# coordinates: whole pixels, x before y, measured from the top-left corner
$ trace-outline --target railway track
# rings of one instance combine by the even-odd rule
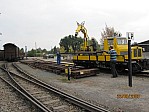
[[[149,77],[149,71],[145,71],[137,73],[136,72],[135,76],[142,77]]]
[[[49,111],[49,112],[53,111],[57,111],[57,112],[61,111],[69,112],[71,111],[76,112],[80,111],[80,112],[84,111],[97,112],[109,112],[109,110],[107,110],[101,107],[99,107],[85,101],[71,95],[61,91],[56,88],[53,87],[33,77],[27,73],[25,72],[21,69],[14,63],[13,64],[13,68],[12,65],[9,65],[9,68],[6,68],[4,69],[10,76],[14,80],[18,83],[17,87],[21,90],[29,97],[35,102],[39,105],[44,109],[46,109],[42,111]],[[18,85],[21,85],[21,88],[20,86],[18,87]],[[18,70],[15,70],[16,69]]]
[[[2,85],[0,86],[3,86],[1,90],[2,92],[4,88],[4,92],[3,93],[5,97],[9,97],[6,99],[4,98],[1,100],[6,102],[4,102],[7,106],[6,107],[2,106],[3,105],[4,105],[2,101],[1,103],[2,103],[1,108],[2,110],[0,111],[19,111],[26,112],[24,111],[29,112],[40,112],[45,111],[45,112],[47,111],[43,108],[33,100],[29,97],[23,92],[22,91],[14,79],[13,80],[9,72],[8,73],[7,71],[8,75],[1,75],[0,78]],[[0,68],[3,69],[4,71],[4,68]],[[6,89],[10,88],[9,89],[9,90]],[[9,101],[10,100],[12,101]],[[2,109],[3,108],[5,109]]]

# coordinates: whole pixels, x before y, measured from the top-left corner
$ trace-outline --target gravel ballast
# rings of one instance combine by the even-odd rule
[[[0,112],[36,112],[32,110],[34,109],[31,109],[30,105],[27,103],[28,102],[24,100],[14,89],[7,84],[1,79],[0,80]],[[7,75],[0,69],[0,76],[3,77],[3,75]]]
[[[96,105],[99,105],[109,109],[112,111],[123,112],[121,111],[128,112],[148,112],[149,108],[149,83],[149,79],[148,78],[138,77],[133,76],[133,87],[128,87],[128,77],[126,76],[122,76],[122,75],[116,78],[111,78],[111,74],[109,74],[101,73],[96,76],[92,77],[88,77],[79,79],[73,79],[70,81],[67,80],[67,77],[44,71],[38,69],[34,69],[26,65],[19,63],[16,64],[29,73],[42,80],[49,84],[54,86],[77,97],[81,98],[92,103]],[[140,95],[139,98],[120,98],[117,96],[121,95],[125,95],[123,94],[133,95],[138,94],[136,95]]]

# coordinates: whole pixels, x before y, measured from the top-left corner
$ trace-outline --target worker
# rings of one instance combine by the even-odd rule
[[[87,46],[87,50],[85,51],[90,51],[92,50],[88,47],[90,46]]]
[[[59,51],[57,53],[57,64],[60,65],[61,61],[61,55]]]
[[[91,45],[93,49],[94,52],[95,50],[96,52],[97,48],[96,42],[94,38],[92,38],[92,44]]]
[[[112,44],[109,49],[110,51],[109,50],[110,58],[110,63],[112,75],[113,75],[112,78],[116,78],[118,75],[117,71],[115,67],[117,59],[117,52],[114,50]]]

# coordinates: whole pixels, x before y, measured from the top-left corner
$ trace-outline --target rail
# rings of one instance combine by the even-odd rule
[[[9,82],[4,79],[5,78],[0,77],[1,79],[15,90],[26,99],[29,101],[38,108],[38,110],[45,112],[50,112],[45,109],[40,105],[36,102],[30,97],[19,89]],[[2,69],[6,71],[4,68],[0,68]],[[15,83],[16,81],[12,79]],[[17,85],[19,86],[18,83]],[[8,73],[10,72],[6,72]],[[9,74],[9,75],[10,75],[11,74]],[[11,78],[11,77],[10,76],[10,78]]]
[[[61,91],[54,87],[45,83],[46,82],[43,82],[34,77],[30,75],[24,71],[19,67],[15,64],[13,62],[13,64],[19,71],[23,73],[29,77],[35,81],[32,81],[32,82],[36,81],[38,84],[39,85],[40,85],[45,88],[64,98],[65,100],[72,103],[73,104],[77,105],[77,106],[82,108],[88,111],[95,112],[110,112],[110,111],[102,107],[99,107],[90,103],[80,99],[76,97],[62,91]]]

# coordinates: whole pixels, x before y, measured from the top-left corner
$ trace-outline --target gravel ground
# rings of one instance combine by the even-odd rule
[[[0,112],[33,112],[33,108],[32,110],[25,100],[22,99],[20,95],[19,97],[14,90],[3,81],[0,79]],[[0,68],[0,76],[6,75]],[[0,61],[0,65],[2,64]]]
[[[40,70],[38,69],[34,69],[26,65],[19,63],[17,64],[26,71],[38,78],[54,86],[59,88],[59,89],[69,93],[78,97],[84,99],[97,105],[100,105],[106,108],[108,108],[112,111],[123,112],[121,111],[128,112],[148,112],[149,108],[149,86],[148,88],[149,83],[149,79],[147,78],[133,77],[133,87],[128,87],[128,77],[126,76],[120,76],[117,78],[111,78],[111,74],[107,74],[101,73],[96,76],[78,79],[73,79],[70,81],[67,80],[67,77],[62,76],[52,73],[45,71]],[[119,96],[125,94],[132,94],[130,95],[138,94],[140,98],[118,98]]]

